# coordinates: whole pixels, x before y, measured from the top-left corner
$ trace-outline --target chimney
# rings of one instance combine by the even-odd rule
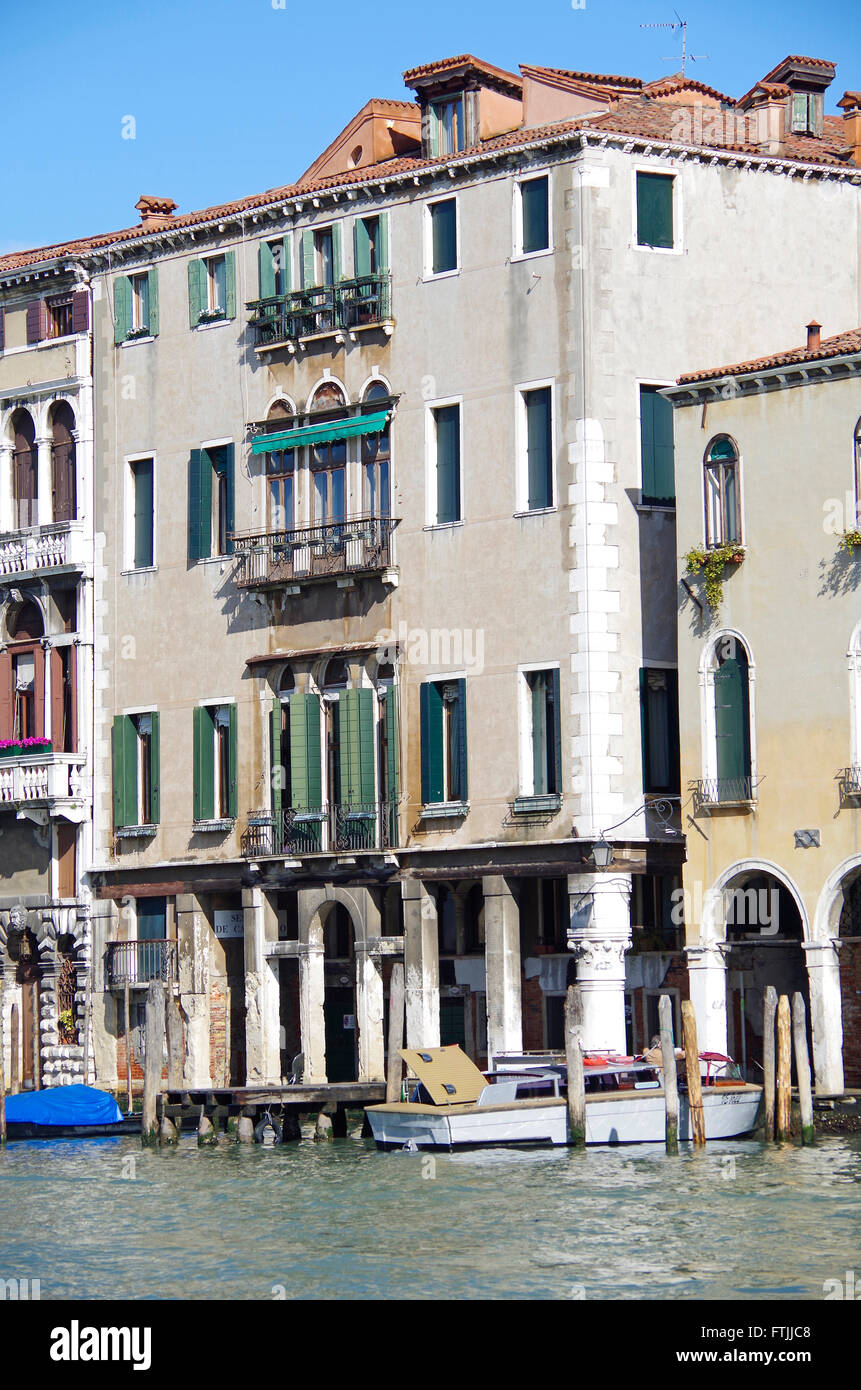
[[[822,325],[814,320],[807,325],[807,352],[814,352],[820,350],[821,341],[820,337]]]
[[[142,226],[150,230],[157,230],[167,225],[171,222],[177,206],[175,202],[168,198],[162,198],[151,195],[142,195],[135,205],[136,210],[140,212]]]
[[[853,92],[847,91],[838,105],[844,112],[844,120],[850,159],[856,166],[861,166],[861,92]]]
[[[760,153],[776,155],[781,152],[785,134],[786,102],[790,95],[790,89],[783,84],[762,82],[739,102],[739,108],[748,111],[753,125],[752,141]]]

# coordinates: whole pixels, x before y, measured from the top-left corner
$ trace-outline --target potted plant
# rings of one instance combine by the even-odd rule
[[[4,758],[19,757],[21,752],[21,745],[20,740],[14,739],[10,740],[0,740],[0,757]]]
[[[861,530],[853,529],[846,532],[840,537],[839,545],[839,549],[847,551],[850,559],[854,559],[854,552],[856,548],[861,549]]]
[[[74,1021],[73,1012],[71,1007],[60,1012],[58,1019],[58,1032],[60,1044],[69,1046],[77,1044],[77,1032]]]
[[[22,740],[20,746],[22,754],[35,755],[43,755],[52,752],[52,741],[42,737],[32,737]]]
[[[686,554],[687,569],[688,573],[697,574],[702,571],[704,576],[706,600],[717,617],[723,598],[723,577],[726,565],[741,565],[745,556],[744,548],[736,543],[730,543],[707,549],[693,548]]]

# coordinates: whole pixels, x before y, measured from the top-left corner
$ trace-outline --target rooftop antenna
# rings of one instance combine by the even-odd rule
[[[672,30],[681,29],[682,35],[682,55],[673,55],[661,58],[662,62],[677,62],[681,56],[681,74],[683,78],[686,72],[686,65],[688,61],[694,62],[707,59],[709,55],[688,55],[687,50],[686,34],[687,28],[687,21],[682,19],[675,9],[676,22],[651,23],[641,24],[641,28],[668,28]]]

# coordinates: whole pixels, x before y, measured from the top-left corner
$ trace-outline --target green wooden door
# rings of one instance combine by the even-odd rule
[[[357,1056],[357,1037],[354,993],[351,986],[332,987],[326,986],[324,1009],[326,1060],[326,1073],[329,1082],[341,1082],[356,1081],[358,1077]]]
[[[715,675],[715,700],[717,755],[717,772],[719,783],[719,799],[724,800],[744,800],[751,794],[743,785],[750,776],[750,757],[748,703],[748,679],[747,662],[742,657],[724,659]]]

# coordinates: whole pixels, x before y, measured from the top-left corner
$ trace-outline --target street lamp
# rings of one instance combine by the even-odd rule
[[[599,839],[593,843],[592,858],[596,868],[602,869],[606,868],[613,862],[614,856],[612,847],[606,840],[602,834]]]

